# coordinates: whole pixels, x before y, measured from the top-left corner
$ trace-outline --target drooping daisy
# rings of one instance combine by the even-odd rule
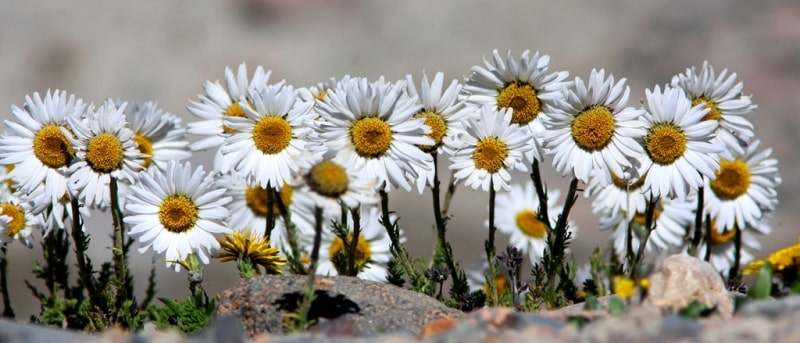
[[[713,67],[705,60],[699,72],[695,67],[687,68],[686,73],[673,76],[671,83],[672,87],[679,87],[683,89],[694,105],[703,104],[709,111],[703,119],[716,121],[718,125],[714,128],[715,132],[726,131],[743,140],[748,140],[753,137],[753,125],[743,116],[754,111],[757,107],[752,101],[750,96],[742,94],[743,82],[736,83],[737,73],[727,74],[729,70],[725,69],[717,76]]]
[[[534,137],[529,143],[533,146],[526,153],[526,158],[532,163],[534,159],[541,160],[540,145],[537,140],[539,134],[544,130],[539,117],[548,107],[554,105],[556,99],[563,97],[562,89],[570,85],[571,81],[563,81],[570,75],[565,70],[548,74],[550,57],[546,55],[541,55],[537,51],[532,57],[527,49],[520,57],[516,59],[509,50],[504,59],[497,50],[492,50],[493,61],[484,60],[484,66],[474,66],[471,74],[464,87],[467,102],[480,106],[489,106],[497,110],[506,109],[513,109],[513,115],[511,123],[529,128]]]
[[[244,271],[243,264],[249,264],[256,274],[262,274],[262,267],[266,274],[274,275],[282,273],[280,266],[285,265],[287,261],[279,255],[279,251],[271,243],[271,241],[253,232],[248,232],[236,230],[233,233],[224,235],[224,239],[220,239],[221,249],[216,257],[222,262],[236,261],[239,265],[240,275]]]
[[[663,198],[657,202],[653,217],[655,228],[650,232],[645,252],[655,251],[659,252],[677,249],[683,246],[683,239],[695,218],[696,203],[694,198],[677,198],[673,199]],[[606,212],[600,221],[600,230],[613,229],[611,237],[615,251],[620,256],[625,256],[627,249],[627,236],[628,224],[632,229],[631,243],[633,251],[637,251],[641,241],[646,233],[646,211],[635,212],[630,218],[623,212]]]
[[[443,90],[444,73],[438,72],[430,82],[426,74],[424,72],[418,93],[412,75],[407,75],[406,79],[407,91],[410,97],[419,99],[422,109],[413,118],[424,118],[425,124],[430,127],[432,131],[427,135],[434,140],[434,144],[417,146],[426,153],[435,153],[440,154],[445,153],[452,154],[458,147],[456,137],[464,133],[462,120],[473,111],[473,107],[467,108],[462,100],[457,99],[462,87],[457,80],[453,80],[447,88]],[[415,168],[418,174],[416,184],[418,190],[421,194],[426,187],[433,185],[434,170],[431,166],[427,168]]]
[[[243,106],[246,117],[230,117],[225,119],[226,126],[235,130],[222,144],[220,151],[232,165],[232,170],[243,177],[249,182],[278,190],[286,183],[295,178],[308,159],[315,155],[303,153],[311,129],[303,125],[304,118],[312,107],[310,103],[297,102],[297,91],[290,86],[267,86],[257,93],[251,93],[248,98],[252,101],[252,106]],[[241,102],[249,101],[242,97]]]
[[[235,131],[224,124],[224,117],[246,117],[245,112],[240,103],[240,97],[249,95],[252,90],[258,91],[266,86],[269,81],[271,71],[265,72],[262,66],[258,66],[253,75],[252,79],[248,80],[247,66],[243,63],[239,66],[236,76],[228,66],[225,71],[225,87],[218,82],[204,81],[203,86],[205,95],[199,95],[200,101],[192,101],[187,109],[202,120],[188,123],[186,132],[196,135],[205,136],[201,140],[191,143],[189,146],[192,151],[207,150],[221,146],[226,137]],[[229,162],[224,159],[219,150],[217,150],[214,161],[214,169],[222,174],[229,171]]]
[[[553,156],[553,164],[556,170],[565,176],[572,175],[587,184],[593,170],[608,170],[608,172],[595,174],[604,185],[611,184],[610,174],[622,175],[624,168],[632,167],[630,161],[643,153],[643,149],[636,139],[644,134],[644,129],[639,118],[644,114],[644,110],[627,107],[629,91],[624,78],[615,83],[614,77],[610,74],[606,79],[604,70],[597,71],[593,68],[587,85],[580,77],[575,79],[574,88],[566,89],[564,98],[556,99],[556,105],[541,119],[545,129],[539,134],[546,154]]]
[[[133,182],[137,172],[142,168],[144,157],[137,147],[134,133],[128,126],[124,112],[126,104],[117,107],[112,100],[107,100],[96,109],[88,109],[84,119],[69,117],[69,129],[62,127],[62,132],[65,136],[71,132],[76,136],[69,138],[76,151],[77,161],[69,167],[68,172],[70,176],[68,182],[70,193],[81,201],[84,205],[103,209],[111,204],[111,196],[109,188],[111,177],[129,184]]]
[[[358,278],[380,282],[387,282],[388,271],[386,265],[392,256],[390,249],[391,245],[391,240],[386,230],[380,222],[380,208],[376,206],[365,206],[360,209],[361,218],[360,223],[361,229],[356,246],[356,265],[361,267],[357,274]],[[319,263],[316,274],[334,276],[341,274],[336,269],[333,259],[345,246],[343,240],[335,235],[331,229],[323,229],[322,238],[319,255]],[[352,239],[353,225],[352,219],[348,221],[348,238]],[[400,242],[405,243],[406,239],[400,229]],[[311,237],[311,233],[305,236]]]
[[[180,118],[159,108],[155,102],[146,102],[140,106],[135,104],[130,106],[127,115],[128,122],[135,135],[134,139],[140,151],[145,157],[142,168],[148,168],[152,165],[164,169],[169,161],[187,159],[191,156],[185,134],[186,130],[182,127]]]
[[[752,253],[761,249],[761,245],[758,239],[758,236],[770,234],[771,230],[769,223],[769,216],[765,216],[756,227],[735,228],[726,230],[720,229],[713,220],[710,224],[712,229],[710,242],[705,242],[698,247],[698,255],[701,259],[705,256],[710,245],[710,262],[717,271],[726,275],[735,261],[736,248],[735,239],[737,230],[741,230],[741,234],[742,246],[740,252],[740,264],[745,265],[754,259]]]
[[[226,220],[230,218],[229,212],[225,206],[232,198],[223,196],[226,190],[216,184],[212,175],[204,172],[202,167],[198,167],[193,171],[189,162],[181,163],[170,161],[164,173],[158,169],[150,169],[141,175],[138,182],[131,187],[127,197],[124,221],[130,225],[129,235],[140,242],[139,252],[143,253],[152,248],[153,252],[159,256],[165,256],[167,266],[180,272],[180,264],[174,263],[195,252],[203,264],[209,264],[209,256],[219,249],[220,245],[215,236],[233,232],[226,224]]]
[[[588,197],[593,197],[592,204],[593,213],[625,213],[630,220],[635,213],[644,213],[646,209],[648,198],[641,190],[646,176],[642,167],[642,161],[648,157],[642,154],[637,158],[633,159],[633,166],[629,168],[625,168],[622,174],[616,174],[606,169],[594,171],[589,181],[585,195]],[[611,183],[607,185],[603,183],[605,179],[610,179]],[[609,174],[606,176],[598,176],[599,173]]]
[[[329,91],[324,101],[316,106],[315,110],[322,120],[318,125],[319,136],[337,161],[348,168],[360,179],[377,179],[379,188],[386,191],[396,188],[411,189],[409,178],[417,178],[415,167],[431,168],[432,157],[416,147],[418,145],[433,145],[434,141],[426,135],[431,132],[423,118],[413,118],[420,108],[415,99],[404,95],[405,83],[390,84],[381,79],[372,83],[363,78],[354,78]]]
[[[527,167],[522,161],[524,153],[532,147],[526,143],[531,139],[530,135],[523,130],[519,130],[511,124],[512,113],[504,109],[496,112],[491,108],[485,106],[480,109],[480,116],[469,118],[466,124],[466,132],[460,138],[462,147],[456,151],[450,159],[452,163],[450,169],[456,170],[454,177],[458,180],[466,180],[465,184],[475,189],[480,188],[487,192],[492,184],[496,191],[502,189],[510,190],[508,182],[511,178],[510,171],[514,170],[527,171]]]
[[[686,195],[703,185],[703,176],[714,179],[714,172],[719,166],[717,155],[724,149],[723,145],[713,140],[715,122],[701,120],[710,111],[701,105],[692,106],[682,90],[678,88],[665,87],[663,91],[656,85],[653,91],[646,90],[646,104],[649,115],[642,116],[647,131],[641,138],[645,151],[649,158],[643,162],[647,175],[642,192],[651,193],[655,197],[672,197]]]
[[[785,270],[791,272],[790,278],[796,277],[796,270],[800,265],[800,242],[799,242],[789,246],[775,251],[769,254],[767,258],[752,261],[744,268],[743,273],[745,275],[754,275],[759,273],[763,264],[770,263],[772,270],[777,273],[780,273]]]
[[[777,202],[777,193],[776,188],[780,181],[778,175],[777,160],[769,158],[772,149],[761,150],[761,141],[756,140],[743,147],[732,137],[723,137],[727,148],[720,156],[719,168],[715,171],[716,179],[706,181],[704,205],[707,211],[716,222],[719,229],[730,229],[737,225],[741,227],[746,225],[756,226],[761,219],[763,211],[773,211]]]
[[[269,238],[273,242],[283,241],[285,229],[279,207],[275,198],[271,210],[268,205],[268,189],[260,187],[256,184],[248,184],[243,178],[229,174],[224,174],[216,180],[220,186],[226,190],[226,195],[232,198],[231,202],[227,205],[231,213],[231,217],[228,223],[230,227],[238,230],[251,232],[256,235],[264,236],[266,230],[267,218],[270,210],[275,219],[275,225]],[[278,192],[281,202],[290,210],[295,195],[292,186],[285,184]]]
[[[497,212],[496,227],[500,232],[510,235],[509,244],[529,255],[531,263],[537,263],[542,257],[547,244],[548,226],[540,220],[538,216],[540,201],[534,188],[533,182],[529,180],[525,185],[513,184],[510,188],[510,192],[504,192],[497,195]],[[555,227],[561,209],[557,206],[560,191],[556,189],[548,190],[548,217],[550,221],[549,227]],[[570,225],[570,230],[574,239],[576,231],[574,225]]]
[[[8,175],[18,186],[21,191],[28,194],[43,186],[46,202],[55,203],[67,194],[67,169],[74,159],[75,150],[70,139],[73,133],[61,131],[68,126],[68,118],[80,118],[84,113],[86,106],[81,99],[77,99],[74,95],[68,95],[66,91],[57,91],[52,92],[48,91],[43,99],[37,92],[27,97],[23,107],[11,106],[15,121],[5,120],[6,129],[0,139],[0,164],[16,166]]]
[[[18,240],[27,247],[31,248],[32,244],[29,240],[33,228],[41,227],[40,216],[36,216],[32,207],[32,203],[26,194],[14,191],[13,186],[9,187],[12,180],[7,177],[5,171],[0,171],[0,245],[7,244],[15,240]]]
[[[357,208],[361,205],[377,204],[379,200],[376,190],[376,179],[362,179],[353,174],[347,169],[334,160],[325,159],[316,163],[303,173],[294,185],[302,192],[308,195],[316,206],[325,209],[337,209],[344,205],[350,208]]]

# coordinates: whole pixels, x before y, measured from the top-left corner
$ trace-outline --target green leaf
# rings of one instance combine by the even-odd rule
[[[584,310],[599,310],[601,309],[601,305],[598,300],[596,296],[592,294],[587,294],[585,300]]]
[[[622,299],[619,298],[619,297],[613,296],[609,298],[608,309],[609,313],[613,315],[623,314],[625,311],[625,304]]]
[[[753,286],[748,293],[748,297],[755,299],[765,299],[770,296],[772,287],[772,268],[770,263],[766,262],[761,268],[759,272],[758,276]]]
[[[707,316],[714,312],[717,309],[714,307],[710,307],[696,300],[694,300],[686,307],[682,309],[679,313],[681,316],[693,319]]]

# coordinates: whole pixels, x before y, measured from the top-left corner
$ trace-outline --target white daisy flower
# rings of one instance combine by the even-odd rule
[[[377,204],[379,200],[375,179],[362,179],[334,160],[325,159],[316,163],[301,174],[300,178],[292,185],[310,197],[316,206],[325,209],[333,209],[334,214],[342,205],[352,208],[357,208],[361,205]]]
[[[15,185],[13,180],[7,177],[5,170],[0,170],[0,245],[7,244],[15,240],[19,240],[23,244],[31,249],[33,244],[29,241],[33,228],[39,228],[41,225],[40,217],[33,210],[32,202],[27,195],[15,190]],[[41,189],[37,192],[42,193]]]
[[[713,179],[715,170],[719,167],[718,155],[724,148],[722,144],[713,140],[715,122],[701,120],[710,111],[701,105],[693,106],[680,88],[665,87],[663,91],[657,85],[653,91],[646,90],[646,102],[649,115],[642,116],[647,132],[641,139],[649,159],[644,161],[644,169],[648,172],[642,190],[656,197],[672,197],[685,195],[697,190],[703,183],[703,176]]]
[[[592,204],[593,213],[626,213],[630,220],[635,213],[643,213],[646,209],[648,198],[643,194],[641,189],[644,183],[646,176],[642,168],[643,164],[642,161],[648,157],[643,154],[632,160],[634,166],[624,169],[623,173],[618,175],[606,169],[594,171],[589,181],[585,195],[588,197],[594,197]],[[605,184],[605,179],[611,179],[611,184]],[[597,176],[601,173],[608,174],[607,176]]]
[[[743,82],[736,83],[737,74],[732,72],[729,76],[726,68],[717,77],[713,67],[705,60],[699,72],[695,67],[687,68],[686,73],[673,76],[671,83],[672,87],[679,87],[683,89],[694,105],[703,104],[709,111],[702,120],[713,120],[717,122],[716,131],[726,131],[744,140],[748,140],[754,136],[753,125],[743,116],[754,111],[757,107],[752,101],[750,96],[742,95]]]
[[[376,206],[361,207],[360,219],[361,231],[356,246],[356,264],[364,266],[357,274],[358,278],[380,282],[387,282],[388,271],[385,266],[392,257],[390,249],[391,245],[391,239],[380,221],[380,209]],[[343,240],[335,235],[329,227],[323,229],[319,255],[319,263],[317,269],[317,274],[331,276],[335,276],[340,274],[337,270],[332,260],[338,252],[345,248]],[[349,237],[352,238],[353,224],[352,217],[348,222]],[[400,242],[405,243],[406,239],[400,229]],[[307,237],[313,237],[313,227],[312,231],[303,235]]]
[[[73,161],[75,150],[70,140],[72,133],[62,131],[68,124],[68,117],[81,118],[87,106],[81,100],[63,91],[56,90],[52,94],[49,90],[43,99],[37,92],[27,97],[23,107],[12,106],[12,111],[15,121],[5,120],[6,129],[0,139],[0,165],[14,165],[14,169],[8,175],[17,185],[22,192],[30,194],[37,188],[44,187],[44,198],[49,203],[56,203],[67,194],[67,169]]]
[[[735,262],[736,249],[735,245],[736,228],[726,230],[719,228],[713,220],[711,223],[711,238],[710,242],[705,242],[698,247],[698,257],[702,258],[706,255],[708,247],[710,246],[710,262],[717,271],[726,275]],[[756,234],[763,235],[768,235],[771,231],[769,224],[769,216],[765,216],[759,222],[757,226],[741,228],[742,242],[740,253],[740,261],[741,265],[745,265],[755,258],[752,253],[761,250],[761,245]]]
[[[511,185],[510,192],[498,193],[496,201],[497,215],[495,225],[500,232],[510,235],[509,243],[524,253],[528,253],[531,263],[535,264],[541,259],[547,245],[548,225],[539,220],[538,216],[540,201],[534,188],[533,182],[529,180],[524,186],[517,184]],[[561,209],[558,205],[558,199],[560,195],[560,191],[556,189],[548,190],[548,216],[550,223],[549,227],[554,228],[556,224]],[[577,231],[574,225],[568,226],[574,240]],[[488,221],[484,224],[488,227]]]
[[[267,205],[268,189],[260,187],[256,184],[249,184],[241,178],[231,174],[223,174],[217,180],[218,185],[226,190],[225,195],[233,199],[227,206],[231,214],[228,224],[231,228],[263,237],[266,231],[267,217],[270,210]],[[272,243],[283,241],[285,234],[285,227],[276,198],[271,210],[275,220],[275,226],[271,232],[269,239]],[[292,186],[285,184],[278,192],[281,202],[290,210],[293,200],[296,196]]]
[[[433,145],[434,141],[426,135],[431,132],[430,127],[424,125],[425,119],[412,117],[420,111],[416,100],[403,95],[405,87],[402,81],[397,84],[386,83],[382,78],[372,84],[363,78],[355,78],[329,91],[327,97],[314,108],[323,119],[319,124],[319,136],[337,161],[352,170],[358,179],[377,179],[379,188],[386,191],[396,188],[411,189],[409,178],[418,176],[414,167],[431,168],[432,156],[418,149],[416,145]]]
[[[663,198],[657,202],[653,217],[655,229],[651,231],[645,251],[648,252],[655,251],[659,252],[682,247],[687,230],[692,224],[695,218],[696,203],[694,198],[677,198],[673,199]],[[613,230],[610,238],[613,242],[613,246],[618,255],[625,256],[627,249],[627,230],[630,222],[632,232],[631,243],[634,251],[638,250],[642,238],[645,234],[646,226],[646,213],[644,210],[628,216],[623,212],[606,212],[600,220],[600,230]],[[639,194],[643,198],[647,197],[643,194]]]
[[[79,199],[83,205],[104,209],[112,203],[109,188],[111,177],[129,184],[133,182],[137,172],[141,169],[144,158],[136,145],[134,132],[129,128],[124,114],[125,102],[118,108],[112,100],[107,100],[95,110],[90,108],[86,113],[86,117],[82,119],[74,117],[69,117],[69,129],[65,128],[60,129],[65,136],[73,132],[75,137],[68,137],[76,150],[77,161],[70,166],[68,170],[69,175],[68,186],[71,194]]]
[[[201,166],[192,171],[190,162],[181,163],[170,161],[164,173],[156,168],[142,173],[138,183],[132,186],[127,196],[124,221],[131,226],[128,234],[140,242],[139,252],[143,253],[151,248],[156,255],[165,257],[167,266],[180,272],[180,264],[174,262],[181,260],[190,254],[195,253],[203,264],[208,264],[210,258],[220,246],[215,236],[233,232],[224,222],[231,217],[225,205],[231,201],[231,197],[224,197],[225,190],[216,184],[212,175],[204,172]]]
[[[430,82],[426,74],[424,72],[418,93],[412,75],[407,75],[406,79],[407,91],[410,97],[419,99],[422,109],[413,118],[424,118],[425,124],[431,128],[431,132],[427,135],[434,140],[434,144],[417,146],[426,153],[435,152],[440,155],[446,153],[451,155],[458,147],[457,137],[465,132],[462,122],[474,109],[473,107],[466,107],[463,101],[458,99],[461,87],[457,80],[453,80],[447,88],[443,90],[444,73],[438,72]],[[433,165],[426,168],[416,167],[417,175],[416,185],[420,194],[424,191],[425,187],[433,185],[434,173]]]
[[[348,75],[344,75],[340,80],[332,77],[324,82],[318,82],[316,85],[308,87],[303,87],[298,89],[299,94],[298,95],[300,101],[307,102],[323,102],[329,90],[336,88],[339,83],[347,83],[352,78]]]
[[[642,123],[639,119],[646,111],[627,106],[629,91],[624,78],[615,83],[614,77],[610,74],[606,79],[604,70],[592,69],[588,84],[579,78],[575,78],[574,87],[565,90],[565,97],[556,100],[556,105],[541,119],[545,129],[539,135],[547,155],[553,156],[553,164],[556,170],[564,176],[571,175],[587,184],[593,170],[608,170],[608,172],[600,172],[595,175],[604,185],[611,184],[610,174],[622,175],[625,168],[631,167],[630,160],[644,153],[636,138],[644,134]]]
[[[479,269],[474,269],[466,270],[465,273],[467,277],[467,282],[471,292],[481,291],[488,296],[489,294],[489,287],[485,276],[489,273],[489,265],[484,255],[482,267]],[[498,273],[495,279],[495,286],[497,290],[497,294],[501,295],[505,293],[510,284],[506,273]]]
[[[235,130],[224,142],[220,149],[223,155],[232,165],[232,170],[246,179],[248,183],[279,189],[298,175],[300,169],[306,164],[314,161],[306,161],[315,155],[303,153],[311,130],[303,125],[304,117],[308,114],[312,104],[297,102],[297,91],[290,86],[267,86],[257,93],[251,93],[248,100],[241,98],[246,117],[230,117],[225,119],[225,125]],[[252,106],[244,105],[246,101],[252,101]]]
[[[510,171],[514,170],[527,171],[527,166],[522,162],[523,156],[531,147],[527,142],[531,139],[530,134],[523,130],[519,130],[511,124],[512,111],[503,109],[497,112],[485,106],[480,109],[480,116],[469,118],[466,124],[466,133],[460,137],[462,147],[456,151],[450,159],[452,163],[450,169],[456,170],[454,176],[457,180],[466,180],[465,184],[475,189],[480,188],[487,192],[492,184],[495,191],[502,189],[509,191]]]
[[[203,86],[205,95],[199,95],[200,101],[192,101],[188,107],[189,112],[200,118],[200,121],[188,123],[187,128],[188,133],[206,137],[189,145],[190,149],[194,151],[213,149],[221,146],[226,137],[235,131],[224,124],[224,118],[229,117],[246,117],[245,111],[240,104],[240,97],[249,95],[251,91],[257,91],[265,87],[269,81],[271,71],[265,72],[262,66],[257,66],[252,78],[248,80],[247,66],[243,62],[239,67],[236,74],[227,66],[225,72],[225,87],[218,82],[204,81]],[[229,171],[229,162],[225,160],[218,149],[214,161],[214,170],[224,174]]]
[[[773,211],[778,201],[776,188],[780,181],[778,175],[777,160],[769,158],[772,149],[760,150],[761,142],[756,140],[743,147],[732,137],[724,137],[727,149],[720,154],[720,161],[719,168],[715,171],[716,179],[706,181],[704,205],[707,213],[715,220],[718,228],[726,230],[734,227],[755,226],[761,219],[763,211]]]
[[[562,89],[570,85],[572,81],[563,81],[570,75],[565,71],[554,72],[547,75],[550,59],[549,55],[541,55],[537,51],[532,57],[527,49],[520,57],[516,59],[509,50],[504,59],[497,50],[492,50],[493,61],[484,60],[484,66],[473,66],[471,74],[464,87],[467,102],[479,106],[489,106],[494,109],[513,109],[513,115],[511,123],[529,128],[534,137],[529,142],[531,149],[526,152],[525,157],[531,162],[542,159],[541,146],[538,140],[538,134],[545,130],[540,119],[540,115],[548,110],[548,106],[554,105],[555,101],[563,96]]]
[[[188,149],[188,142],[186,138],[186,130],[182,127],[180,118],[159,108],[155,102],[146,102],[140,106],[135,104],[130,107],[127,116],[129,127],[133,130],[135,135],[134,139],[137,144],[139,150],[145,157],[142,168],[148,168],[153,165],[163,170],[170,160],[183,160],[191,157],[191,153]]]

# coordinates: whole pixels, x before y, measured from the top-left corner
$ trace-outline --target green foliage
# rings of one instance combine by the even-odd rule
[[[625,313],[626,309],[626,305],[622,299],[616,296],[611,296],[610,298],[609,296],[608,308],[608,312],[613,315],[617,315]]]
[[[773,276],[771,264],[767,261],[761,268],[758,274],[756,281],[753,286],[748,293],[748,297],[755,299],[765,299],[769,297],[771,293],[772,287],[772,276]]]
[[[209,298],[204,291],[198,291],[191,295],[185,300],[180,302],[167,298],[157,298],[165,305],[161,307],[155,306],[149,307],[147,312],[149,316],[156,324],[158,328],[176,327],[181,332],[185,334],[190,334],[205,328],[210,321],[216,308],[216,304],[215,300]]]
[[[694,299],[689,305],[679,311],[679,314],[683,317],[691,319],[695,319],[703,317],[707,317],[712,314],[716,311],[716,307],[710,307]]]

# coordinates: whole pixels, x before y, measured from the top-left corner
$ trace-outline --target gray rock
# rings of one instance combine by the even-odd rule
[[[319,318],[318,329],[328,335],[353,336],[359,334],[370,334],[401,331],[416,333],[432,320],[457,317],[461,315],[460,311],[447,307],[438,301],[423,294],[403,289],[392,285],[368,281],[347,277],[317,277],[316,288],[326,292],[319,295],[312,306],[312,316]],[[261,333],[281,334],[284,330],[282,324],[284,316],[291,312],[307,280],[306,276],[290,275],[263,276],[242,280],[234,287],[219,294],[218,315],[235,315],[242,321],[247,337]]]

